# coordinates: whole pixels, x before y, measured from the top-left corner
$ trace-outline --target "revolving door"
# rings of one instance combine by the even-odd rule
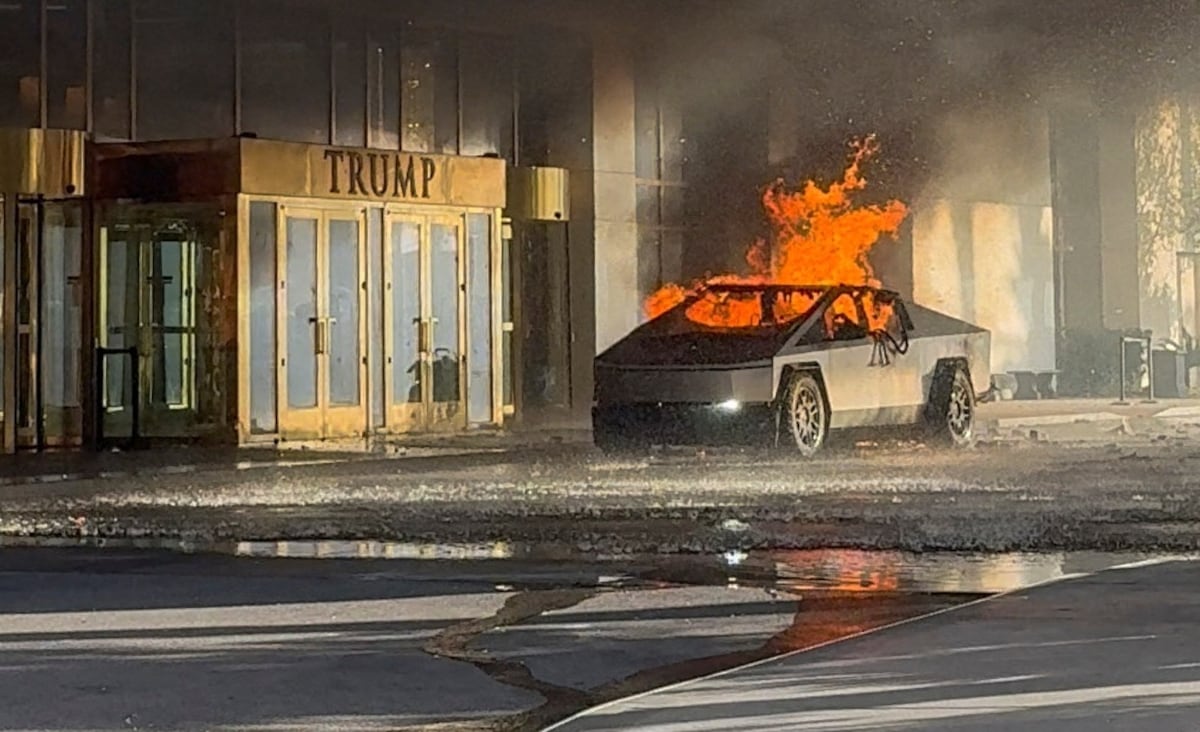
[[[114,437],[135,434],[146,437],[191,438],[221,427],[225,383],[220,377],[222,349],[218,346],[219,284],[219,232],[214,211],[148,208],[140,210],[118,210],[109,213],[99,231],[97,293],[98,340],[103,358],[98,370],[101,434]]]

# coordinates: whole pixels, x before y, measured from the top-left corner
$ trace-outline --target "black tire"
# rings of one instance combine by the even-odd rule
[[[931,433],[935,441],[954,447],[970,447],[975,443],[976,400],[971,378],[966,368],[959,363],[940,367],[935,375],[931,391],[928,420]]]
[[[781,405],[783,425],[797,450],[803,457],[813,457],[822,449],[828,437],[829,410],[824,390],[820,382],[812,372],[800,372],[793,375],[788,382]]]

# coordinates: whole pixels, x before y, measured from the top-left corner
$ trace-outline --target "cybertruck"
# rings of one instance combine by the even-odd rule
[[[989,382],[990,334],[980,327],[901,300],[896,292],[871,287],[734,284],[708,284],[689,293],[681,303],[633,331],[596,358],[593,422],[595,445],[608,452],[643,448],[652,445],[714,445],[736,443],[789,446],[808,458],[819,452],[833,431],[912,427],[927,429],[931,437],[951,446],[969,446],[975,438],[976,384]]]

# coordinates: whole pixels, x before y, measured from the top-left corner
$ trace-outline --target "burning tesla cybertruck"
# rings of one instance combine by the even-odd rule
[[[975,429],[976,385],[989,382],[990,334],[984,329],[918,305],[905,303],[895,292],[866,286],[803,286],[768,284],[721,284],[711,282],[692,291],[679,304],[647,322],[596,358],[595,366],[594,440],[604,450],[622,450],[657,444],[718,444],[738,442],[793,446],[801,455],[812,456],[821,449],[832,431],[856,428],[923,427],[947,445],[964,446],[973,442]]]

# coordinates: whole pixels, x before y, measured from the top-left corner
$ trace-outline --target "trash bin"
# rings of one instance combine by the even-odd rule
[[[1189,389],[1186,362],[1186,356],[1183,352],[1164,349],[1155,349],[1152,354],[1153,362],[1153,391],[1155,397],[1168,398],[1183,398],[1188,396]]]

